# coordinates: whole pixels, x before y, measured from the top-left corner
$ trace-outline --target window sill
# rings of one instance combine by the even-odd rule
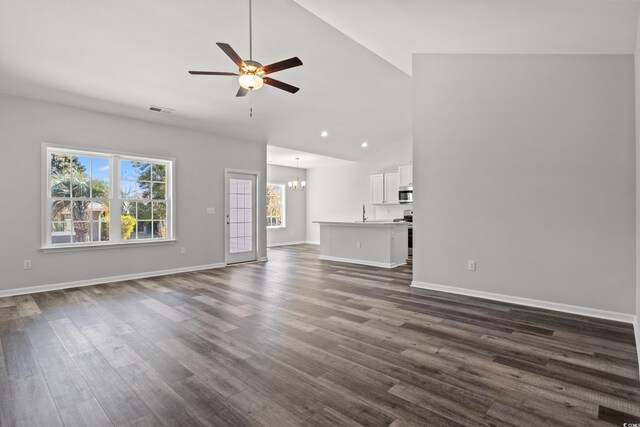
[[[268,230],[273,229],[284,229],[287,227],[285,226],[268,226],[267,228]]]
[[[40,251],[45,253],[62,252],[67,252],[91,250],[114,249],[112,248],[132,247],[149,246],[175,244],[178,240],[174,239],[164,239],[162,240],[137,241],[129,242],[107,243],[75,245],[65,245],[41,247]]]

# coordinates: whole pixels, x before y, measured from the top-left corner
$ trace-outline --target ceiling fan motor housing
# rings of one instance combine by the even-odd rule
[[[254,73],[258,75],[260,75],[264,74],[264,72],[262,64],[256,61],[249,60],[245,60],[247,61],[244,61],[245,66],[240,68],[240,72],[243,73]]]

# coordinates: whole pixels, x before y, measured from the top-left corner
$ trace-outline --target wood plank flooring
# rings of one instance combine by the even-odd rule
[[[270,249],[268,263],[247,264],[206,271],[0,299],[0,426],[144,426],[148,425],[189,426],[381,426],[616,425],[640,421],[640,384],[632,325],[411,288],[411,265],[390,270],[320,261],[316,246],[301,245]]]

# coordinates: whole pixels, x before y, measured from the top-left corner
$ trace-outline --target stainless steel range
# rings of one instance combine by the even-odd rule
[[[412,256],[413,240],[413,209],[409,209],[404,211],[404,221],[405,221],[409,224],[408,229],[408,252],[409,256]]]
[[[409,209],[404,211],[403,218],[399,218],[392,220],[395,222],[401,222],[403,221],[408,223],[408,252],[409,256],[412,256],[413,238],[413,209]]]

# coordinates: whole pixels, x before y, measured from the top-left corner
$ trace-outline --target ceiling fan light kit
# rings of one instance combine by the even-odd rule
[[[218,42],[217,44],[238,67],[238,73],[228,72],[200,71],[188,71],[192,75],[208,75],[231,76],[237,76],[240,87],[236,95],[238,97],[242,97],[246,96],[248,92],[260,89],[265,84],[280,89],[293,94],[297,92],[299,88],[266,76],[270,74],[303,65],[302,61],[298,58],[294,57],[265,66],[258,62],[253,60],[252,55],[252,0],[249,0],[249,36],[250,44],[249,48],[250,52],[249,60],[243,60],[229,44]]]
[[[240,69],[241,73],[238,80],[241,87],[248,90],[255,90],[259,89],[263,86],[264,82],[262,75],[264,75],[264,71],[261,64],[257,62],[253,61],[245,61],[245,67]]]

